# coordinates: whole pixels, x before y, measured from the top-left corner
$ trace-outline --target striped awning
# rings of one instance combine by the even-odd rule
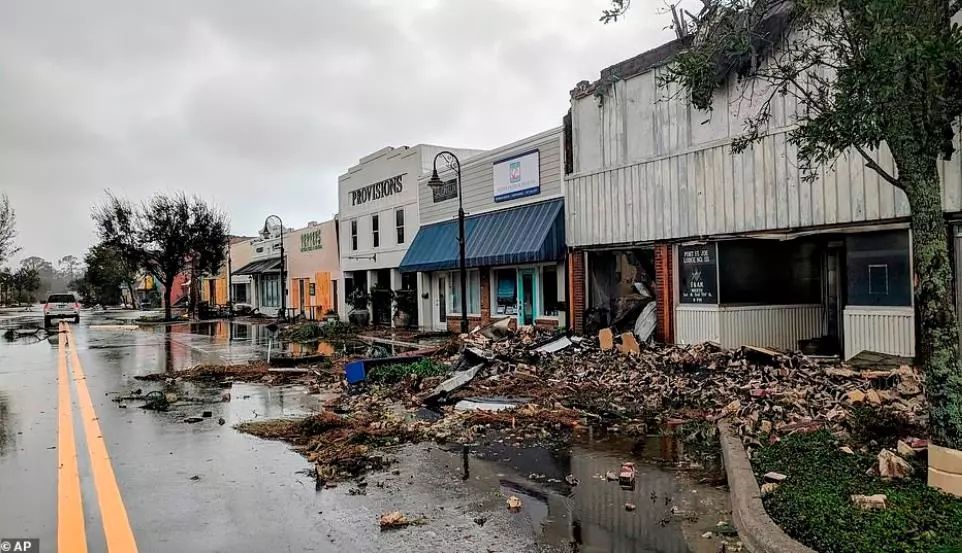
[[[232,275],[251,275],[269,273],[279,273],[281,262],[279,258],[271,259],[256,261],[250,263],[236,270],[232,270]]]
[[[549,261],[561,261],[565,254],[565,240],[563,206],[563,198],[467,217],[465,221],[466,247],[466,266],[471,267],[504,266]],[[436,223],[421,227],[398,269],[402,272],[426,272],[453,269],[459,267],[458,234],[458,221],[454,220]]]

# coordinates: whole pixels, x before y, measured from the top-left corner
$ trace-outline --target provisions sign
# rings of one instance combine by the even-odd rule
[[[535,150],[496,162],[493,166],[494,186],[494,202],[501,202],[523,197],[540,194],[540,158],[539,151]]]

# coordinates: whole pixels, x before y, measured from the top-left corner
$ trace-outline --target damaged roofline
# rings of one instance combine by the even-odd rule
[[[570,92],[572,99],[579,99],[594,93],[600,83],[614,79],[627,79],[667,64],[677,55],[687,49],[691,38],[685,37],[667,42],[633,57],[603,69],[600,74],[600,78],[594,82],[584,81],[579,82]]]

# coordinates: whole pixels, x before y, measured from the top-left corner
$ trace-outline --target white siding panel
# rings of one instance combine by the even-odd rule
[[[729,143],[716,143],[705,148],[587,173],[577,173],[567,177],[568,243],[572,246],[602,245],[686,238],[732,232],[774,231],[802,227],[888,220],[910,215],[904,193],[877,176],[858,153],[844,153],[829,167],[823,167],[814,182],[805,182],[799,170],[796,148],[787,142],[785,132],[768,137],[740,154],[732,154]],[[959,155],[943,167],[946,200],[962,204],[962,162]],[[880,165],[894,172],[894,163],[886,148],[877,154]],[[959,171],[958,182],[953,182],[950,171]],[[560,164],[560,156],[556,156],[550,165]],[[945,210],[957,209],[947,203]]]
[[[723,347],[737,347],[743,345],[751,345],[791,350],[796,350],[798,341],[822,335],[824,308],[819,305],[766,305],[764,306],[732,307],[721,307],[719,318],[721,343]]]
[[[845,359],[849,359],[862,351],[873,351],[909,357],[915,356],[914,324],[913,308],[881,308],[848,306],[844,310]]]
[[[676,311],[676,341],[680,344],[695,344],[708,341],[720,342],[719,319],[719,308],[715,306],[677,306]]]

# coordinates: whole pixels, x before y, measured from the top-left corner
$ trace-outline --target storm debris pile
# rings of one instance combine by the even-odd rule
[[[614,347],[604,351],[596,340],[583,340],[554,353],[533,353],[534,347],[544,341],[529,330],[511,338],[487,344],[485,352],[495,359],[453,397],[459,399],[482,396],[526,396],[543,406],[560,406],[617,420],[676,417],[684,419],[731,419],[733,427],[750,442],[774,440],[783,435],[825,428],[841,432],[852,411],[862,406],[889,413],[917,427],[924,427],[925,409],[920,375],[906,364],[890,370],[856,370],[838,362],[753,347],[725,349],[711,343],[686,346],[629,343],[640,353],[626,353]],[[473,338],[474,343],[484,343],[484,339]]]
[[[228,365],[216,364],[201,364],[184,370],[135,376],[134,378],[142,381],[163,382],[186,381],[204,383],[244,382],[253,382],[276,385],[313,380],[316,375],[309,371],[289,371],[282,369],[272,369],[270,365],[262,361],[256,361],[248,363]]]
[[[236,426],[238,430],[264,438],[288,441],[315,466],[318,485],[356,477],[368,471],[386,468],[392,461],[379,450],[395,445],[419,441],[423,436],[423,423],[408,422],[381,411],[357,412],[349,417],[343,417],[327,410],[301,419],[281,419],[245,422]]]

